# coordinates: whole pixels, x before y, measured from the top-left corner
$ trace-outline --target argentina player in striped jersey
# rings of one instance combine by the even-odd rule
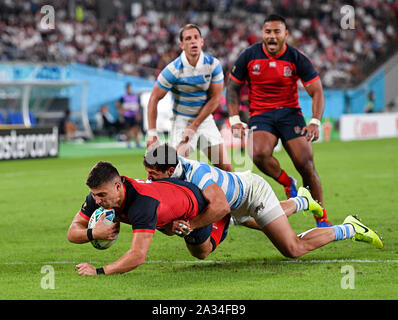
[[[177,156],[176,150],[166,144],[151,150],[146,154],[143,162],[148,175],[148,180],[157,180],[172,177],[190,182],[198,186],[206,200],[211,204],[211,192],[217,192],[217,199],[223,193],[231,208],[230,214],[241,222],[252,221],[256,228],[261,230],[285,257],[296,258],[304,254],[334,241],[353,238],[354,240],[367,242],[378,248],[382,247],[381,239],[370,229],[361,225],[355,217],[349,216],[344,220],[343,224],[330,227],[311,229],[299,235],[295,233],[288,222],[287,217],[298,211],[310,211],[321,218],[324,210],[312,197],[309,191],[303,187],[299,188],[298,196],[281,202],[280,203],[270,185],[261,177],[249,171],[245,172],[227,172],[201,162]],[[179,232],[202,227],[205,223],[199,215],[190,221],[178,221],[183,227]],[[213,218],[217,213],[212,214]],[[218,192],[221,188],[222,193]]]
[[[199,27],[193,24],[189,24],[181,28],[179,35],[182,52],[180,56],[166,66],[159,75],[152,91],[148,104],[147,116],[148,120],[147,145],[148,150],[159,143],[156,128],[158,102],[170,91],[173,99],[173,115],[171,132],[169,136],[169,144],[175,147],[180,155],[188,157],[190,153],[196,150],[198,143],[200,148],[214,165],[224,170],[232,171],[232,167],[220,133],[213,118],[212,114],[220,104],[224,82],[223,71],[219,60],[202,50],[204,43]]]

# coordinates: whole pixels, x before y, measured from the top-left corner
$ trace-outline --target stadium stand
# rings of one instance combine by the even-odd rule
[[[177,35],[179,27],[189,22],[200,24],[206,41],[205,50],[219,58],[226,74],[240,52],[248,45],[261,39],[261,28],[264,17],[274,11],[288,18],[291,34],[289,42],[309,56],[320,73],[326,88],[344,88],[358,84],[398,49],[398,4],[393,0],[377,1],[368,0],[334,1],[287,0],[281,1],[234,0],[214,1],[210,0],[188,1],[155,0],[138,2],[128,1],[61,0],[52,2],[56,15],[56,29],[51,32],[40,32],[38,25],[42,16],[39,8],[47,2],[42,0],[16,1],[0,0],[0,61],[54,62],[59,63],[77,62],[128,74],[154,79],[159,71],[178,54]],[[341,7],[348,4],[355,8],[355,30],[344,30],[340,29]]]

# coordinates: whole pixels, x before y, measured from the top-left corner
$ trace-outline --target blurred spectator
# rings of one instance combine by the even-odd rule
[[[131,90],[131,84],[127,83],[125,88],[127,92],[120,99],[116,104],[122,115],[124,120],[124,126],[127,143],[127,147],[131,149],[130,139],[133,138],[137,147],[141,148],[140,140],[142,133],[142,109],[140,103],[140,99],[138,95],[134,94]]]
[[[17,60],[26,60],[34,62],[78,62],[155,80],[159,71],[178,56],[179,50],[175,40],[179,28],[188,23],[195,23],[201,26],[204,37],[208,39],[205,49],[211,54],[218,57],[222,64],[224,72],[228,72],[241,51],[249,45],[261,40],[261,28],[265,16],[273,12],[284,15],[287,19],[291,34],[288,42],[309,56],[322,78],[325,87],[341,87],[358,84],[368,74],[382,62],[384,57],[397,48],[398,38],[398,5],[394,0],[376,1],[351,0],[349,2],[355,9],[355,29],[344,30],[340,28],[340,9],[348,1],[338,0],[303,1],[283,0],[229,0],[225,1],[203,0],[172,1],[150,0],[134,4],[134,10],[128,6],[128,1],[111,1],[114,5],[114,14],[107,12],[108,18],[103,20],[98,7],[100,2],[92,0],[60,0],[50,2],[56,13],[56,29],[50,32],[40,32],[38,26],[42,17],[40,7],[48,2],[43,0],[0,0],[0,61]],[[71,9],[71,3],[75,3],[75,9]]]
[[[59,135],[65,139],[66,141],[75,140],[77,131],[77,127],[76,123],[72,122],[70,118],[71,113],[69,109],[65,109],[64,117],[60,120],[58,128],[59,128]]]
[[[102,106],[101,106],[96,115],[96,128],[97,134],[105,134],[111,137],[119,133],[119,132],[122,128],[122,125],[117,118],[116,120],[111,113],[109,111],[109,107],[108,105],[104,105]]]
[[[372,113],[376,111],[374,109],[375,105],[375,95],[373,91],[372,91],[368,93],[368,95],[367,100],[365,108],[365,113]]]

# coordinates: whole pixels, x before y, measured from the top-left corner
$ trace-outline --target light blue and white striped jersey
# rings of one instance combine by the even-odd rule
[[[173,107],[173,113],[177,115],[188,117],[195,118],[204,104],[208,101],[208,90],[211,83],[220,83],[224,81],[223,71],[219,60],[202,51],[197,64],[195,67],[188,63],[184,50],[179,57],[167,65],[158,76],[156,83],[164,90],[171,91],[174,102]]]
[[[202,191],[215,182],[222,189],[230,206],[231,210],[238,208],[246,198],[245,195],[246,183],[240,178],[238,174],[232,172],[228,172],[199,161],[187,159],[180,156],[178,156],[179,162],[171,178],[181,179],[192,183],[199,187]]]

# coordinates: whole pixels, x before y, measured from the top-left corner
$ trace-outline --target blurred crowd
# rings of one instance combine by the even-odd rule
[[[261,40],[261,28],[266,15],[276,12],[286,17],[290,32],[289,43],[296,47],[309,57],[321,75],[325,87],[343,87],[355,84],[362,80],[370,70],[368,66],[375,66],[393,50],[397,49],[398,37],[398,6],[395,0],[322,0],[318,1],[302,0],[166,0],[130,1],[112,0],[112,11],[102,19],[97,18],[104,15],[99,6],[100,1],[90,0],[72,0],[60,0],[54,1],[32,0],[0,0],[0,61],[63,62],[78,62],[133,75],[154,79],[160,70],[180,53],[178,45],[178,29],[186,23],[197,23],[201,28],[205,43],[205,50],[220,60],[226,75],[241,51],[250,45]],[[51,4],[55,10],[55,30],[44,30],[39,27],[44,14],[39,11],[44,4]],[[355,8],[355,29],[343,29],[340,22],[345,17],[340,8],[348,4]]]

